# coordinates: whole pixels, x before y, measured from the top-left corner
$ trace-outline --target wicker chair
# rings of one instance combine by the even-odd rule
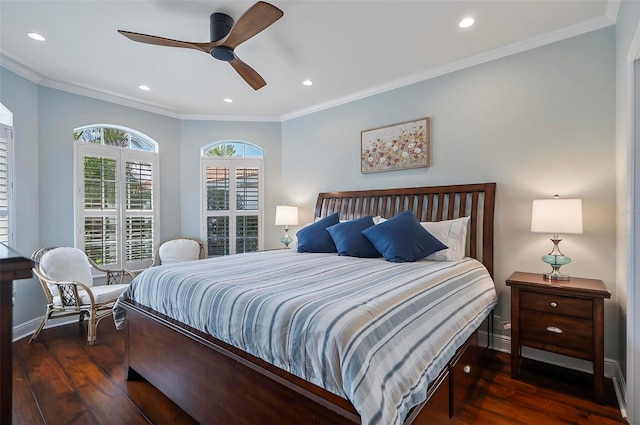
[[[198,240],[191,238],[174,238],[163,243],[155,250],[152,266],[157,266],[163,264],[168,264],[196,260],[204,258],[204,245]]]
[[[115,301],[128,286],[127,279],[135,277],[134,273],[128,270],[108,270],[99,266],[80,249],[68,247],[48,247],[39,249],[32,254],[32,259],[37,263],[33,270],[38,278],[47,301],[46,311],[39,326],[30,338],[29,343],[33,343],[49,319],[78,315],[80,323],[88,316],[88,331],[87,342],[90,347],[95,344],[97,326],[100,320],[112,314],[111,310]],[[92,268],[106,275],[106,285],[93,286]]]

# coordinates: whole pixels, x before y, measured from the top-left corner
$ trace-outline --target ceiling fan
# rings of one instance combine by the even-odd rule
[[[176,40],[155,36],[120,30],[118,32],[134,41],[150,44],[172,47],[190,48],[204,52],[219,60],[229,62],[237,72],[253,89],[257,90],[266,85],[265,81],[255,70],[238,58],[234,51],[238,45],[259,33],[271,25],[283,16],[283,12],[276,7],[263,1],[259,1],[251,7],[235,22],[229,15],[222,13],[214,13],[210,15],[210,42],[189,42]]]

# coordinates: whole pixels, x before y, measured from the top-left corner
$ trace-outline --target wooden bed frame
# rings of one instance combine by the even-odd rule
[[[142,377],[156,387],[201,424],[280,424],[361,424],[360,417],[350,402],[325,390],[206,334],[130,300],[121,303],[126,308],[125,345],[125,378],[129,380]],[[315,211],[317,217],[338,211],[342,220],[367,215],[378,215],[388,218],[405,210],[411,210],[422,221],[435,221],[470,216],[469,256],[476,258],[493,274],[493,226],[495,195],[495,183],[379,190],[319,193]],[[489,336],[485,342],[479,338],[479,330],[472,335],[429,387],[426,401],[412,410],[405,420],[404,425],[444,424],[454,420],[460,406],[468,396],[490,338],[492,326],[485,320],[486,331]]]

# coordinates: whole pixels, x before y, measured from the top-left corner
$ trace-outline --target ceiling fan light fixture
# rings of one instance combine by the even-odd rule
[[[27,36],[34,40],[39,41],[45,41],[46,39],[44,36],[38,33],[34,32],[29,32],[28,31]]]
[[[216,59],[223,61],[228,62],[234,59],[235,57],[233,50],[225,46],[218,46],[211,49],[210,54]]]
[[[302,82],[302,84],[305,86],[311,86],[315,83],[312,80],[308,79],[307,79]]]
[[[467,28],[471,26],[475,23],[475,20],[474,19],[470,17],[467,17],[463,19],[458,24],[460,28]]]

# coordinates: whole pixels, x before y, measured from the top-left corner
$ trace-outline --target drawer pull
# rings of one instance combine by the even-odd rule
[[[470,365],[466,365],[463,367],[463,371],[466,375],[467,374],[471,373],[471,367]]]
[[[550,305],[552,308],[556,308],[558,304],[555,302],[551,302]]]
[[[550,326],[546,328],[546,330],[552,333],[561,334],[563,333],[562,329],[552,326]]]

